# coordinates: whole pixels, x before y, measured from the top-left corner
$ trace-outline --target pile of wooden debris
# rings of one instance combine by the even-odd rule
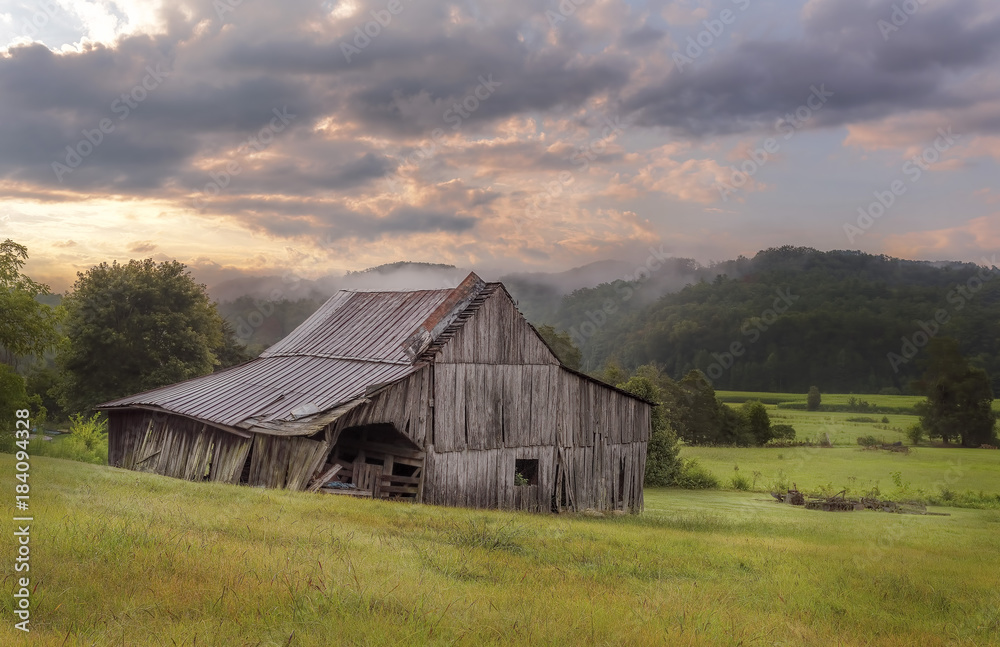
[[[793,483],[793,487],[783,494],[779,492],[770,492],[778,502],[805,507],[810,510],[835,511],[846,511],[869,510],[902,514],[911,514],[945,516],[951,516],[946,513],[940,513],[928,512],[925,504],[918,502],[899,502],[881,499],[875,496],[863,496],[858,499],[848,498],[845,489],[832,496],[819,496],[811,495],[807,498],[803,493],[799,492]]]

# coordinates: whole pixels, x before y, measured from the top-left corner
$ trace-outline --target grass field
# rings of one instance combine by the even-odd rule
[[[796,429],[796,438],[800,440],[822,440],[828,435],[833,444],[857,446],[857,438],[870,435],[889,444],[898,441],[906,442],[905,429],[919,420],[918,416],[903,414],[864,414],[841,412],[816,412],[782,409],[777,409],[772,405],[765,405],[773,424],[789,424]],[[852,419],[867,418],[875,422],[856,422]],[[888,423],[881,423],[883,418],[888,418]]]
[[[850,394],[832,394],[822,393],[821,397],[822,405],[847,405],[850,397],[863,400],[880,407],[899,408],[911,408],[925,398],[921,396],[911,395],[902,395],[896,396],[888,395]],[[794,403],[806,403],[806,393],[781,393],[730,391],[717,391],[716,395],[723,401],[729,403],[733,402],[738,403],[752,399],[759,400],[765,404]]]
[[[752,480],[756,477],[756,490],[765,491],[795,482],[802,491],[835,490],[848,489],[851,494],[859,494],[877,486],[883,493],[896,494],[907,486],[914,492],[920,488],[934,495],[944,488],[959,492],[983,492],[990,495],[1000,495],[1000,451],[922,447],[914,449],[908,454],[865,450],[855,447],[735,448],[685,447],[680,451],[683,458],[695,458],[725,484],[732,480],[737,465],[740,475]],[[893,478],[893,472],[898,473],[903,488],[897,486]]]
[[[807,511],[763,501],[758,493],[648,490],[644,515],[633,517],[550,516],[452,509],[196,483],[54,459],[34,458],[31,475],[33,630],[28,638],[12,628],[10,596],[4,596],[0,644],[63,645],[628,645],[987,645],[1000,635],[1000,594],[991,562],[1000,549],[1000,511],[952,509],[947,517],[900,516],[870,512],[836,514]],[[0,474],[13,475],[13,458],[0,454]],[[12,556],[3,567],[8,590],[12,590]],[[4,537],[13,533],[10,513],[2,522]],[[5,475],[0,482],[12,491],[13,478]]]
[[[878,407],[885,407],[891,409],[912,409],[919,402],[925,399],[921,396],[913,395],[838,394],[833,394],[821,393],[821,406],[830,405],[843,406],[848,404],[848,400],[852,397],[865,401]],[[786,403],[793,403],[806,404],[806,393],[784,393],[733,391],[724,391],[720,390],[715,393],[725,403],[741,403],[747,400],[758,400],[765,404],[776,405]],[[1000,412],[1000,398],[993,401],[993,410]]]

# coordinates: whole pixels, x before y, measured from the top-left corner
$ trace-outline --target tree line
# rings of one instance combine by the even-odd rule
[[[51,290],[23,273],[29,250],[9,239],[0,244],[0,347],[5,361],[0,362],[0,430],[14,427],[4,417],[19,408],[31,407],[36,423],[48,418],[62,419],[91,410],[98,403],[220,370],[252,358],[237,338],[233,328],[219,313],[204,285],[196,283],[184,265],[175,261],[157,263],[150,259],[100,264],[78,275],[74,285],[56,307],[45,301]]]
[[[960,351],[994,380],[1000,378],[1000,336],[995,333],[1000,316],[1000,286],[992,259],[981,264],[920,262],[848,251],[820,252],[809,248],[783,247],[713,265],[714,278],[697,277],[682,290],[661,296],[643,291],[654,281],[627,284],[621,281],[575,291],[544,311],[531,305],[541,316],[532,323],[549,325],[568,336],[580,351],[582,370],[598,371],[611,359],[630,369],[652,362],[677,381],[697,368],[720,390],[805,392],[812,384],[827,392],[854,393],[908,392],[921,374],[918,362],[931,338],[947,336],[959,340]]]

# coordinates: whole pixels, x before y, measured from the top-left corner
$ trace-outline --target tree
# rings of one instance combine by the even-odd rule
[[[993,395],[990,378],[984,370],[972,367],[960,352],[956,340],[938,337],[931,340],[927,347],[928,356],[923,377],[914,387],[928,399],[916,405],[921,425],[931,438],[940,437],[947,443],[958,438],[965,447],[973,447],[996,443],[996,415],[992,410]]]
[[[157,264],[151,259],[130,261],[123,265],[102,263],[79,275],[72,292],[64,300],[66,315],[64,330],[67,338],[59,349],[58,362],[66,375],[60,391],[68,413],[86,410],[101,402],[209,373],[221,364],[218,354],[231,347],[232,328],[226,328],[207,294],[205,286],[195,283],[183,264],[174,261]]]
[[[28,258],[27,248],[7,238],[0,246],[0,347],[7,356],[8,363],[15,363],[18,357],[31,355],[40,356],[57,342],[56,316],[52,308],[38,301],[37,297],[51,293],[48,286],[34,281],[20,271]]]
[[[621,367],[615,358],[609,358],[606,362],[603,369],[598,373],[596,377],[609,384],[618,384],[629,379],[629,375],[627,371]]]
[[[740,416],[746,431],[753,441],[753,444],[760,446],[765,444],[774,437],[770,419],[765,406],[759,400],[751,400],[743,403],[740,409]]]
[[[701,371],[692,370],[678,383],[683,396],[683,407],[681,412],[683,423],[679,431],[686,442],[696,445],[703,444],[722,444],[727,433],[725,412],[720,407],[713,388]]]
[[[558,332],[552,325],[542,325],[536,329],[540,335],[549,347],[564,365],[575,370],[580,370],[582,357],[581,352],[573,343],[569,334],[564,332]]]
[[[616,386],[622,389],[647,400],[660,403],[653,407],[651,418],[651,433],[647,448],[647,457],[645,469],[645,484],[653,486],[667,486],[673,484],[680,466],[678,442],[677,436],[668,423],[666,407],[662,401],[663,392],[653,379],[645,375],[637,375]]]
[[[821,394],[817,386],[810,386],[807,396],[807,409],[810,411],[815,411],[819,410],[821,402]]]
[[[25,380],[6,364],[0,364],[0,452],[10,453],[15,449],[16,410],[28,408],[31,413],[30,419],[33,426],[39,426],[43,424],[46,418],[46,411],[39,398],[27,395],[25,387]]]

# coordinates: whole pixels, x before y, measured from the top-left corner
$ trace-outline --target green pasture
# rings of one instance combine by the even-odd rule
[[[832,514],[782,506],[752,492],[649,490],[641,516],[538,515],[446,508],[190,482],[37,456],[31,470],[31,543],[32,631],[28,636],[13,629],[11,594],[2,597],[1,645],[258,645],[262,646],[397,645],[868,645],[905,646],[988,645],[1000,634],[1000,595],[992,562],[1000,547],[1000,511],[938,508],[952,516],[902,516],[871,512]],[[835,456],[862,466],[866,456],[835,448],[803,465],[818,475]],[[699,449],[706,464],[745,463],[750,470],[755,454],[717,455]],[[13,492],[14,459],[0,454],[0,486]],[[922,453],[900,458],[899,467],[907,477],[924,458]],[[7,591],[15,591],[12,556],[3,565]],[[970,457],[968,484],[984,481],[974,470],[990,470]],[[782,460],[762,449],[769,462],[792,463],[798,454],[787,449]],[[4,537],[13,537],[12,513],[0,523]]]

